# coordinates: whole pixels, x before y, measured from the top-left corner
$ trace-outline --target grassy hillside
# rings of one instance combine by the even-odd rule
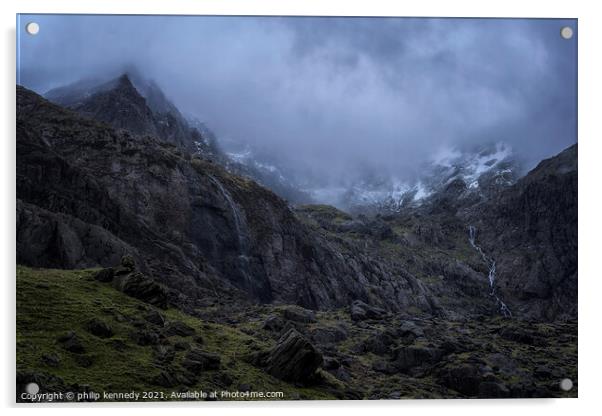
[[[254,391],[284,391],[284,399],[305,398],[333,398],[329,394],[312,389],[296,387],[278,380],[241,359],[259,348],[268,346],[232,327],[205,322],[174,309],[158,311],[165,316],[167,328],[171,322],[181,322],[195,329],[195,334],[190,336],[171,336],[161,341],[159,345],[176,346],[174,359],[167,367],[175,373],[182,372],[181,363],[187,351],[194,346],[221,356],[221,369],[200,372],[197,382],[188,387],[178,386],[168,389],[152,383],[166,365],[158,363],[160,354],[158,345],[138,345],[132,335],[144,329],[153,330],[153,324],[141,318],[152,312],[154,308],[93,279],[94,270],[56,270],[35,269],[17,266],[17,373],[59,376],[67,390],[87,386],[93,391],[125,392],[130,391],[164,391],[167,396],[173,391],[188,390],[237,390],[246,384]],[[91,334],[86,327],[93,318],[105,322],[115,334],[104,339]],[[58,339],[73,330],[81,341],[84,351],[77,353],[67,351]]]

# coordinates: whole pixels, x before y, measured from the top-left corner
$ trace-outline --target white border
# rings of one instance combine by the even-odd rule
[[[412,414],[505,415],[528,411],[553,415],[582,414],[592,413],[601,406],[596,401],[600,384],[601,341],[599,317],[600,272],[597,260],[601,253],[600,233],[602,162],[600,120],[601,97],[600,78],[602,71],[599,42],[602,38],[601,16],[593,1],[551,1],[531,2],[512,0],[491,2],[466,0],[409,2],[376,0],[365,1],[347,0],[312,1],[308,0],[229,0],[110,0],[84,1],[4,0],[0,3],[3,34],[1,123],[0,154],[3,160],[0,166],[3,193],[2,216],[3,235],[0,262],[4,269],[2,295],[5,334],[1,343],[2,375],[0,379],[0,394],[3,406],[13,406],[9,411],[14,411],[14,365],[15,331],[14,316],[15,298],[14,294],[15,170],[15,13],[197,14],[281,15],[442,16],[475,17],[558,17],[579,18],[579,265],[581,280],[579,291],[579,399],[565,400],[509,400],[503,401],[461,400],[383,402],[215,403],[179,403],[171,405],[179,413],[206,413],[263,415],[270,414],[304,415],[310,412],[362,415],[370,411],[391,414]],[[131,415],[134,405],[104,404],[93,408],[59,405],[45,407],[43,411],[50,414],[69,412],[103,414],[108,411]],[[144,405],[144,412],[150,415],[164,415],[170,405],[163,404]],[[19,411],[28,413],[40,409],[26,408]]]

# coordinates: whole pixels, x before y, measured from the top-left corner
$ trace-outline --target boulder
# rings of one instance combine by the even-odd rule
[[[359,300],[355,300],[351,305],[350,310],[351,319],[355,321],[360,321],[368,319],[380,319],[386,315],[386,311],[383,309],[377,307],[371,306]]]
[[[424,364],[433,364],[438,362],[442,356],[442,351],[436,348],[425,347],[421,346],[405,346],[395,350],[395,366],[401,371],[406,371],[414,367],[420,366]]]
[[[310,333],[312,340],[318,344],[328,344],[337,343],[347,339],[348,335],[346,330],[339,326],[330,326],[326,327],[320,327],[313,329]]]
[[[59,343],[61,343],[64,349],[70,352],[80,354],[85,352],[85,349],[80,339],[74,331],[70,331],[63,335],[58,338]]]
[[[166,289],[163,286],[147,276],[139,272],[135,272],[129,274],[115,277],[113,284],[117,289],[130,296],[163,309],[167,309],[167,302],[168,298]]]
[[[174,322],[169,322],[163,332],[167,337],[175,336],[179,336],[186,337],[195,335],[196,332],[194,328],[191,327],[183,322],[179,321],[172,321]]]
[[[288,320],[301,323],[312,323],[316,322],[315,314],[313,311],[296,306],[290,306],[282,310],[283,317]]]
[[[394,341],[394,337],[386,331],[374,331],[364,342],[364,348],[366,352],[371,352],[377,355],[383,355],[389,353],[392,345]]]
[[[221,360],[219,356],[215,354],[211,353],[195,348],[192,348],[185,357],[182,363],[182,367],[186,369],[195,374],[205,370],[215,370],[219,369],[221,364]]]
[[[375,371],[389,375],[397,373],[398,371],[394,364],[390,363],[389,361],[383,360],[378,360],[373,363],[372,368]]]
[[[113,337],[114,333],[111,327],[105,322],[97,318],[94,318],[87,322],[86,327],[87,331],[96,336],[102,338],[108,338]]]
[[[135,269],[136,265],[134,258],[130,255],[126,255],[121,258],[121,266],[126,269],[132,271],[136,270]]]
[[[424,337],[424,333],[423,329],[418,326],[415,322],[409,321],[403,321],[398,329],[399,337],[408,337],[417,338]]]
[[[502,383],[494,381],[485,381],[479,384],[478,393],[478,397],[483,398],[506,398],[510,396],[510,390]]]
[[[165,324],[165,318],[162,314],[157,311],[153,309],[144,317],[146,321],[158,326],[163,327]]]
[[[152,378],[151,383],[155,385],[167,388],[171,388],[178,385],[178,378],[171,372],[163,370],[156,376]]]
[[[158,344],[153,348],[154,358],[157,363],[162,364],[166,364],[172,362],[175,357],[175,348],[170,345],[166,345]]]
[[[471,364],[460,364],[460,365],[443,368],[438,374],[438,378],[441,384],[462,394],[468,396],[476,396],[479,392],[481,381],[481,377],[477,367]]]
[[[137,331],[130,334],[130,336],[135,343],[141,346],[154,345],[158,344],[160,337],[158,333],[152,330],[146,329],[142,329]]]
[[[42,363],[51,367],[59,367],[61,362],[60,358],[57,354],[51,353],[50,354],[46,354],[42,355],[40,359]]]
[[[294,329],[291,329],[281,337],[276,345],[269,353],[266,358],[265,364],[266,370],[269,374],[286,381],[304,383],[310,381],[312,377],[323,361],[322,356],[307,339]]]
[[[267,317],[262,326],[263,329],[270,331],[278,332],[282,330],[285,324],[282,318],[278,316],[274,315],[271,315]]]
[[[114,274],[114,269],[112,268],[106,268],[98,271],[99,272],[94,273],[93,278],[98,281],[103,282],[110,282],[113,280]]]

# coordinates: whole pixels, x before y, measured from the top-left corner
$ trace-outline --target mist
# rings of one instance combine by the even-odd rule
[[[108,78],[133,65],[146,77],[154,80],[181,111],[205,121],[225,146],[230,142],[246,143],[274,156],[293,171],[301,172],[323,185],[334,186],[347,184],[366,171],[376,171],[400,177],[415,176],[424,162],[442,148],[464,149],[490,142],[507,142],[530,168],[541,159],[552,156],[577,141],[577,20],[528,19],[313,18],[249,17],[22,15],[19,22],[18,83],[40,93],[85,78]],[[31,20],[40,23],[40,33],[34,37],[26,34],[23,27]],[[571,25],[576,36],[568,41],[559,36],[561,26]]]

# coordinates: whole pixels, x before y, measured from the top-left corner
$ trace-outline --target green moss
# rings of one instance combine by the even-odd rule
[[[94,270],[55,270],[35,269],[17,266],[17,371],[49,374],[60,377],[66,385],[87,385],[94,391],[164,391],[168,396],[172,391],[187,390],[236,390],[240,384],[249,384],[254,391],[283,391],[285,400],[295,397],[300,393],[298,388],[275,378],[244,361],[244,357],[252,351],[249,345],[253,343],[261,348],[268,348],[270,343],[255,339],[235,328],[206,322],[175,309],[162,311],[168,321],[181,321],[194,328],[203,338],[203,349],[220,355],[222,363],[220,372],[230,377],[234,381],[231,387],[225,388],[215,378],[217,371],[202,372],[194,386],[169,389],[153,385],[151,381],[161,371],[161,367],[153,361],[153,347],[136,345],[129,336],[135,329],[133,322],[140,321],[150,306],[127,296],[114,289],[108,284],[98,282],[93,279]],[[56,339],[69,331],[75,331],[84,345],[85,353],[79,355],[66,351]],[[115,334],[110,338],[99,338],[86,331],[86,323],[93,318],[98,318],[110,325]],[[315,399],[332,399],[333,395],[315,388],[303,388],[303,397]],[[61,363],[56,367],[49,366],[42,358],[45,354],[59,357]],[[93,363],[87,368],[79,365],[81,355],[89,357]],[[178,351],[172,365],[178,367],[186,352]],[[171,337],[171,343],[181,340],[193,342],[192,337]],[[113,346],[117,339],[125,345],[122,351],[116,350]]]

